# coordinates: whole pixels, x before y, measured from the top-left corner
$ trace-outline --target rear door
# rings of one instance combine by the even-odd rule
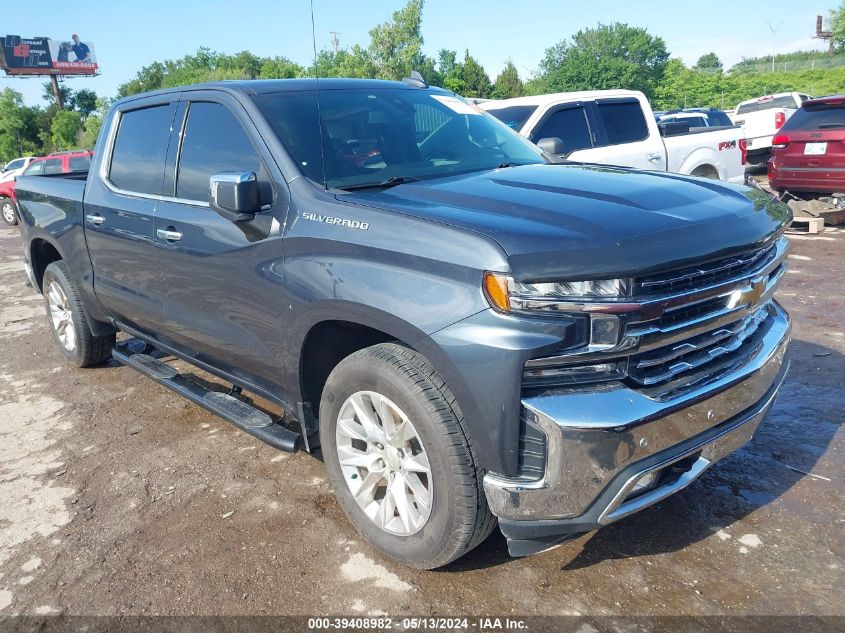
[[[284,324],[288,310],[280,284],[282,277],[282,248],[281,231],[289,199],[288,191],[263,142],[239,102],[227,95],[213,92],[192,92],[183,104],[184,112],[180,119],[182,129],[179,150],[167,167],[172,197],[159,203],[155,220],[157,257],[161,264],[161,284],[168,342],[198,360],[277,392],[281,371]],[[260,185],[263,210],[251,223],[235,223],[224,218],[209,207],[210,177],[218,172],[255,172]]]
[[[154,215],[157,203],[162,199],[165,161],[178,99],[177,94],[128,102],[112,119],[99,172],[90,176],[85,199],[85,217],[86,237],[94,273],[94,289],[103,304],[119,320],[152,336],[160,329],[162,317],[161,291],[158,284],[159,266],[154,240]]]

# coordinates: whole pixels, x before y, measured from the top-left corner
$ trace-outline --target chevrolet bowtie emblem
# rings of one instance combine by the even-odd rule
[[[742,305],[756,305],[766,290],[767,280],[767,276],[761,276],[749,280],[749,285],[734,290],[729,296],[727,304],[727,308],[732,308]]]

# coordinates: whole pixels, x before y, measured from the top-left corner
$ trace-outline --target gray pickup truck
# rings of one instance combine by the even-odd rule
[[[716,461],[750,440],[770,407],[786,372],[789,319],[772,295],[785,271],[787,208],[760,191],[703,179],[554,160],[484,112],[452,94],[413,78],[402,83],[362,80],[296,80],[211,83],[139,95],[116,102],[104,122],[89,174],[20,178],[17,187],[26,268],[33,287],[43,294],[58,347],[79,368],[115,358],[281,450],[320,453],[339,501],[354,526],[374,547],[408,565],[431,569],[452,562],[484,540],[498,523],[514,556],[537,552],[636,512],[687,486]],[[233,385],[211,385],[173,367],[178,358]]]

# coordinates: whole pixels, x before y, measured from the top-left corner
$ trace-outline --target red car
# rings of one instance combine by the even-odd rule
[[[845,94],[806,100],[772,139],[772,156],[768,163],[768,177],[772,189],[781,192],[786,190],[799,192],[830,193],[845,191]]]
[[[93,152],[89,150],[73,150],[62,152],[56,152],[44,157],[33,160],[22,175],[47,175],[84,172],[88,171]],[[0,183],[0,214],[7,225],[14,225],[18,223],[15,196],[15,179]]]

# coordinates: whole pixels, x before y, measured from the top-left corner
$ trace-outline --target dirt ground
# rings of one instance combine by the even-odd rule
[[[125,367],[110,363],[84,371],[65,366],[53,344],[40,297],[25,285],[18,228],[0,228],[0,614],[253,614],[529,615],[790,614],[845,615],[845,435],[843,431],[845,359],[845,230],[791,238],[790,271],[777,297],[794,317],[791,372],[774,408],[753,443],[711,468],[698,482],[660,505],[549,552],[525,559],[510,559],[498,530],[478,549],[446,569],[433,572],[410,570],[382,557],[359,538],[332,497],[321,462],[308,454],[281,454]]]

